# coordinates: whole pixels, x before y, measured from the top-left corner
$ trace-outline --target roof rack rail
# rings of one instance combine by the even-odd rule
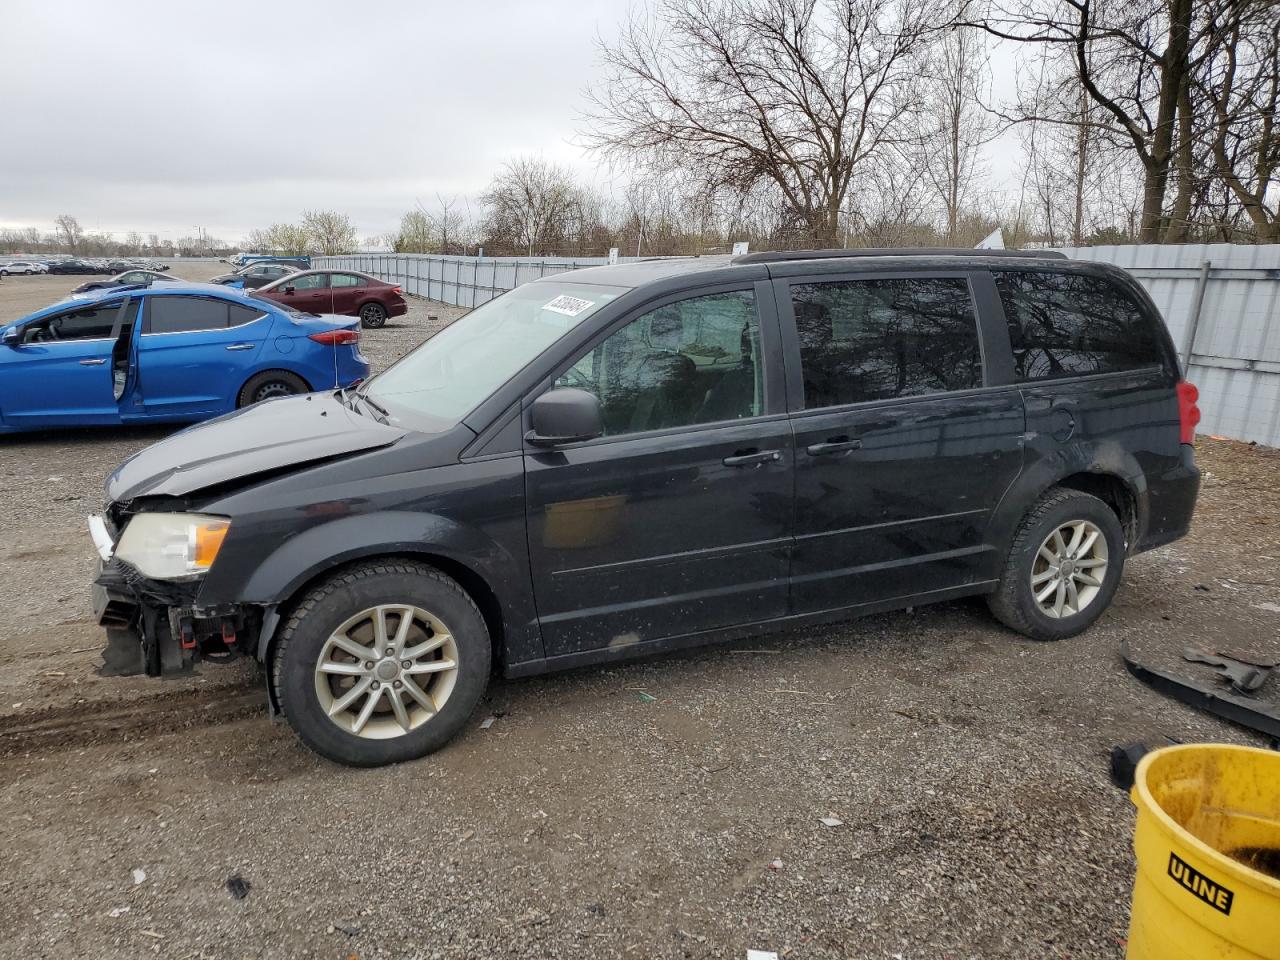
[[[774,251],[765,251],[740,255],[731,261],[735,264],[765,263],[797,260],[874,257],[989,257],[1019,259],[1069,259],[1063,252],[1046,250],[1041,251],[936,247],[868,248]]]

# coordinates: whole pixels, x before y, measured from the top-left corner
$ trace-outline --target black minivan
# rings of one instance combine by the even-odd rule
[[[1040,641],[1070,637],[1095,622],[1113,598],[1127,556],[1185,535],[1200,483],[1191,445],[1199,413],[1160,316],[1143,290],[1122,270],[1054,255],[945,250],[867,250],[667,259],[591,268],[527,283],[475,309],[358,389],[269,401],[176,434],[128,459],[108,480],[106,514],[89,522],[104,567],[94,586],[95,609],[108,634],[107,670],[161,675],[244,654],[266,665],[269,700],[311,748],[343,764],[374,765],[416,758],[446,744],[472,713],[494,669],[513,677],[973,594],[984,594],[998,620]]]

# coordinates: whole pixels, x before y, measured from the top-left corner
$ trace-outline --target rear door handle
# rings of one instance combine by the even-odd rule
[[[834,438],[827,441],[810,445],[806,449],[807,454],[815,457],[834,455],[860,449],[862,445],[862,439]]]
[[[722,464],[731,467],[737,467],[756,466],[778,461],[783,457],[780,450],[764,450],[762,451],[744,451],[722,459]]]
[[[236,344],[229,345],[224,348],[228,351],[237,351],[250,350],[254,348],[254,343],[238,343]]]
[[[79,361],[80,365],[89,366],[96,366],[106,364],[106,358],[99,358],[97,359],[83,359]]]

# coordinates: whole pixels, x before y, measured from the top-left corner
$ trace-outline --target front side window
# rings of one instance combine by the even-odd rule
[[[105,339],[110,337],[122,301],[118,299],[113,301],[55,316],[32,324],[24,329],[23,342],[28,343]]]
[[[754,296],[749,290],[690,298],[653,309],[619,329],[587,353],[556,381],[556,385],[587,389],[600,397],[605,436],[754,417],[763,413],[763,365],[761,361],[759,322]]]
[[[981,387],[983,375],[976,319],[967,281],[962,278],[922,277],[898,279],[878,279],[792,284],[791,294],[800,346],[805,406],[810,409]]]
[[[218,298],[160,296],[148,298],[148,314],[145,333],[162,334],[221,329],[228,327],[228,303]]]
[[[1009,329],[1017,380],[1032,381],[1136,369],[1160,365],[1163,361],[1154,325],[1127,293],[1104,278],[1077,274],[1023,271],[996,272],[995,276]]]
[[[412,421],[420,429],[439,430],[455,424],[545,351],[550,346],[611,301],[627,291],[623,288],[577,283],[557,278],[525,284],[485,303],[450,325],[370,381],[366,391],[396,417]]]
[[[322,289],[327,287],[327,275],[323,274],[306,274],[286,281],[285,285],[294,287],[298,291]]]

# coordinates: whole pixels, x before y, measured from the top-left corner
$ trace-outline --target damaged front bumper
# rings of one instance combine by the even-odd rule
[[[201,581],[162,581],[146,578],[136,568],[114,556],[114,542],[106,522],[97,516],[89,518],[90,533],[101,560],[99,571],[90,589],[94,619],[107,631],[107,642],[99,674],[106,676],[146,675],[159,677],[189,673],[199,661],[225,662],[243,654],[252,655],[261,623],[261,610],[238,605],[202,606],[197,602]]]

